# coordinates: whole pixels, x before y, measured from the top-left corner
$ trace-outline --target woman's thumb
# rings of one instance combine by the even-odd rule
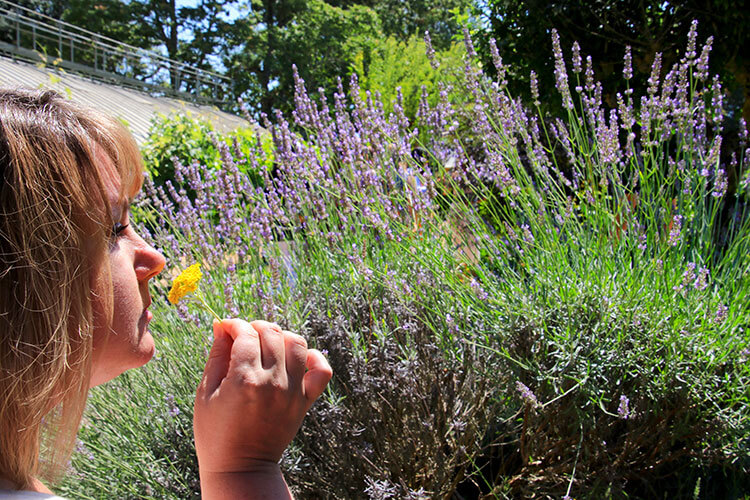
[[[307,370],[303,378],[303,391],[308,403],[308,407],[321,395],[332,376],[332,368],[321,352],[315,349],[309,349],[308,353],[306,366]]]

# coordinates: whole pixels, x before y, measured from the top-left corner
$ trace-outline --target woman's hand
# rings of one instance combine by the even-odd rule
[[[265,494],[280,495],[287,489],[277,464],[282,454],[297,432],[308,409],[322,393],[332,375],[330,365],[319,351],[307,348],[306,341],[300,336],[283,330],[277,325],[263,321],[246,322],[236,318],[214,322],[214,341],[196,397],[194,416],[194,433],[204,498],[259,498]]]

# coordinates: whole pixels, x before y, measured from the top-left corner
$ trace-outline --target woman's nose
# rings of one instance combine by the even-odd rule
[[[147,281],[159,274],[165,266],[166,262],[164,256],[153,247],[141,239],[136,251],[135,262],[136,273],[140,281]]]

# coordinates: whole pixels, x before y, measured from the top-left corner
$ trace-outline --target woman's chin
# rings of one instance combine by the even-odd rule
[[[150,361],[155,354],[155,342],[150,332],[147,330],[141,339],[138,350],[139,356],[139,360],[140,362],[136,365],[131,368],[136,368],[144,365]]]
[[[99,358],[94,362],[90,384],[91,387],[105,383],[115,378],[128,370],[141,367],[150,361],[153,357],[155,353],[155,346],[154,339],[148,331],[146,331],[140,338],[138,344],[129,350],[127,355],[108,359]]]

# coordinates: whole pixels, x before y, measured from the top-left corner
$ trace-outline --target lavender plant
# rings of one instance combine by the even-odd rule
[[[507,92],[502,76],[508,71],[496,50],[497,80],[489,80],[474,61],[469,37],[462,86],[438,85],[436,100],[423,97],[415,123],[406,118],[399,98],[388,111],[352,77],[348,96],[340,83],[333,102],[309,94],[302,80],[296,77],[296,108],[290,116],[259,117],[274,142],[270,152],[259,135],[252,151],[239,158],[220,145],[222,169],[177,162],[174,181],[159,187],[147,184],[136,215],[175,273],[194,261],[204,263],[204,296],[218,314],[268,318],[307,336],[311,344],[327,351],[335,376],[325,397],[314,407],[281,465],[301,498],[568,497],[726,497],[750,493],[747,335],[750,260],[747,127],[740,119],[736,134],[730,136],[719,77],[707,74],[710,38],[699,52],[694,29],[683,60],[667,71],[656,56],[647,94],[637,97],[628,87],[630,56],[624,54],[623,89],[608,107],[582,48],[573,46],[569,62],[554,32],[552,38],[557,86],[567,117],[539,116]],[[147,402],[157,394],[168,402],[163,434],[153,432],[153,419],[116,417],[123,408],[107,391],[95,391],[83,443],[111,459],[126,440],[129,459],[98,465],[79,455],[74,466],[85,473],[75,486],[91,493],[126,480],[130,489],[117,496],[185,497],[195,491],[194,458],[184,447],[171,456],[166,450],[184,430],[191,412],[190,398],[208,342],[208,315],[183,310],[160,309],[154,330],[162,333],[162,361],[112,383]],[[262,182],[252,183],[245,170],[257,171]]]

